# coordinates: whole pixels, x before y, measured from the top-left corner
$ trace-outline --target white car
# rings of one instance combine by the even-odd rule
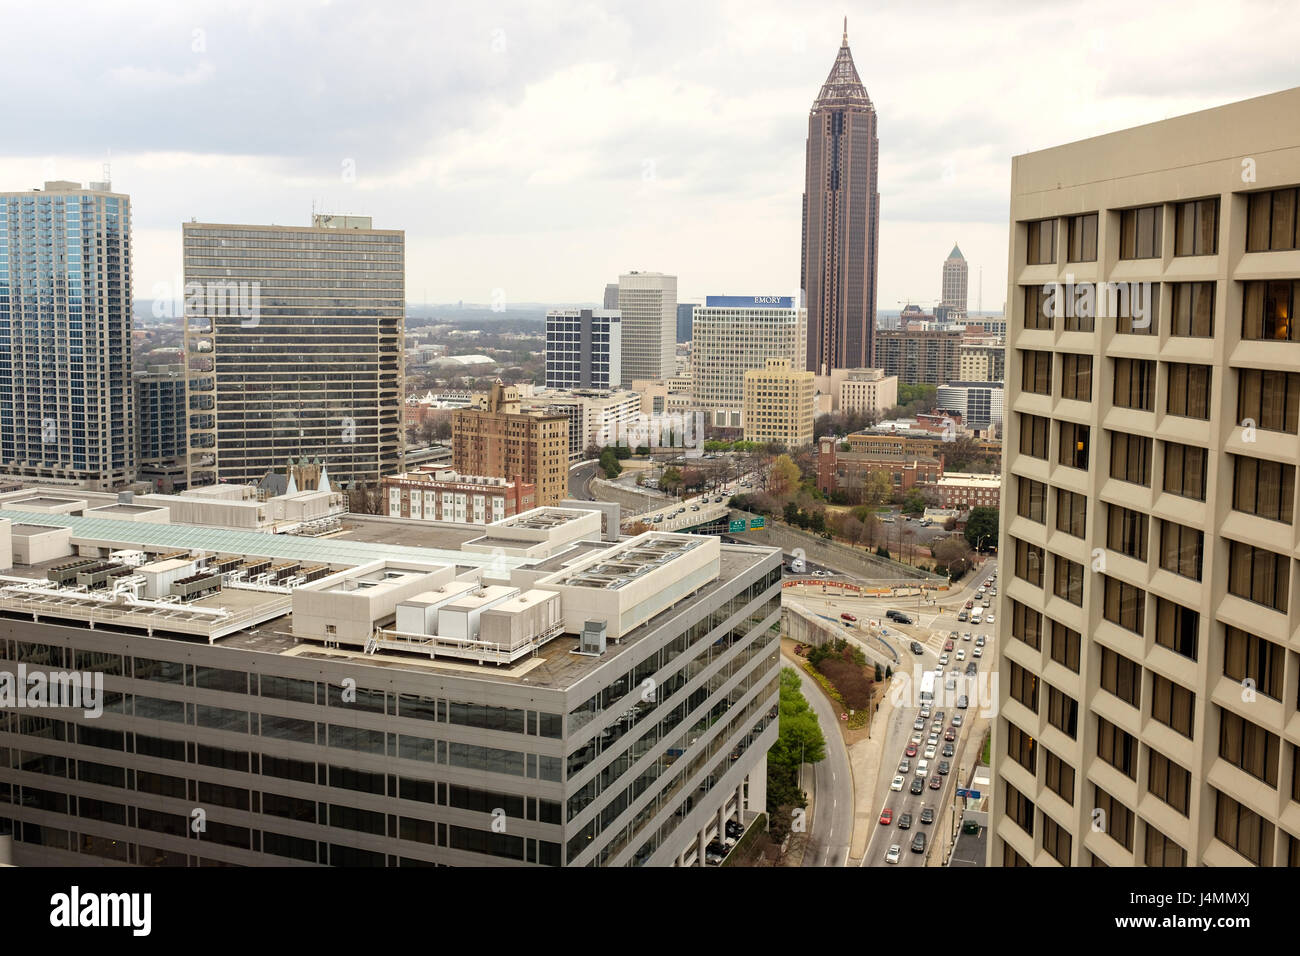
[[[898,767],[898,774],[905,774],[911,771],[911,763],[909,758],[903,758]]]
[[[931,715],[931,708],[929,704],[926,704],[921,707],[919,716],[923,719],[928,719]]]
[[[895,864],[899,863],[901,855],[901,848],[899,844],[894,844],[889,847],[886,856],[886,862],[890,864]]]
[[[960,662],[965,660],[966,656],[966,652],[964,648],[959,648],[956,652],[956,660]]]
[[[972,640],[972,632],[964,632],[962,636],[962,641],[968,641]]]
[[[949,662],[949,657],[947,653],[943,653],[939,658],[939,665],[947,665]]]
[[[972,653],[972,657],[979,660],[982,656],[982,649],[979,647],[975,647]]]
[[[890,791],[901,791],[904,785],[904,776],[898,775],[893,778],[890,787]]]
[[[925,759],[929,760],[936,758],[937,746],[932,744],[927,746],[924,752]]]
[[[922,735],[919,731],[913,733],[910,739],[910,743],[920,746],[922,739]]]
[[[920,731],[924,728],[925,724],[925,720],[920,717],[915,719],[913,726],[914,730]]]
[[[923,759],[918,761],[916,769],[916,776],[920,776],[923,777],[928,775],[929,771],[929,760]]]
[[[995,623],[995,615],[992,613],[990,613],[985,620],[987,624],[991,625]]]

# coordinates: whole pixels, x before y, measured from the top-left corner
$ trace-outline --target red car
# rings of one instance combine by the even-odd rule
[[[910,758],[911,757],[915,757],[917,753],[917,745],[910,742],[905,751],[905,755]]]
[[[937,790],[941,788],[941,778],[939,775],[935,775],[930,778],[929,784],[929,788],[933,790]]]
[[[944,645],[944,652],[951,652],[954,648],[954,643],[951,639],[947,639]]]
[[[880,818],[880,824],[885,825],[891,824],[893,816],[892,809],[887,808],[882,811]]]
[[[841,614],[841,619],[848,622],[856,622],[857,618],[853,615],[849,613],[845,612]]]
[[[954,727],[950,727],[945,730],[944,737],[945,741],[954,741],[956,738],[956,731]]]
[[[968,600],[965,605],[965,609],[971,609],[975,606],[973,600]]]

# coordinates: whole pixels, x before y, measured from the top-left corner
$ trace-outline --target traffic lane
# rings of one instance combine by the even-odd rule
[[[596,500],[590,489],[590,482],[595,476],[596,470],[599,466],[595,463],[591,463],[570,471],[569,476],[569,493],[574,499],[588,501]]]

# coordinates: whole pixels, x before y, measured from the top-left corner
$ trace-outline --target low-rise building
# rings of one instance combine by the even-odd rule
[[[940,507],[946,509],[967,509],[975,507],[999,507],[1002,481],[1000,474],[946,473],[936,481],[936,485],[939,495]]]
[[[905,493],[919,484],[934,484],[942,474],[942,461],[937,458],[922,457],[908,458],[885,457],[842,450],[837,439],[828,436],[819,439],[817,461],[818,488],[826,495],[842,492],[853,501],[867,490],[875,473],[887,474],[893,493]]]
[[[429,467],[385,477],[381,480],[382,513],[388,516],[476,524],[485,524],[513,516],[536,507],[536,486],[519,476],[509,479],[496,477],[462,475],[449,468]]]

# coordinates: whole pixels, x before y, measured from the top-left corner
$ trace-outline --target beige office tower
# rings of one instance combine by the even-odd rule
[[[369,484],[402,469],[404,450],[403,424],[404,231],[373,229],[370,217],[316,215],[311,227],[184,223],[183,234],[186,285],[185,334],[189,399],[189,487],[221,481],[255,482],[291,459],[320,458],[337,484]]]
[[[568,474],[570,418],[561,414],[549,415],[533,414],[522,411],[517,387],[504,385],[498,381],[487,395],[479,397],[471,408],[456,410],[453,416],[452,467],[461,474],[512,479],[519,477],[536,486],[536,502],[538,506],[556,505],[568,495]]]
[[[964,319],[967,309],[968,283],[968,265],[958,246],[955,244],[942,269],[941,306],[945,311],[947,318],[955,320]]]
[[[691,386],[699,407],[705,411],[707,424],[721,428],[741,428],[744,400],[743,378],[746,371],[764,368],[768,358],[787,358],[795,369],[805,369],[807,338],[807,310],[798,307],[793,297],[767,296],[708,296],[704,306],[695,306],[692,319]]]
[[[633,272],[620,276],[618,290],[618,308],[621,314],[622,338],[621,387],[630,389],[633,379],[665,379],[673,375],[676,340],[676,313],[677,277],[656,272]]]
[[[814,372],[793,368],[789,358],[767,359],[763,369],[745,371],[743,381],[744,417],[743,439],[747,441],[780,443],[791,449],[811,444],[813,440]]]
[[[1300,413],[1300,236],[1296,232],[1300,158],[1300,88],[1014,158],[1012,174],[1006,448],[1000,550],[1002,556],[989,855],[991,865],[1300,866],[1300,603],[1295,505]],[[1054,283],[1074,283],[1056,302]]]

